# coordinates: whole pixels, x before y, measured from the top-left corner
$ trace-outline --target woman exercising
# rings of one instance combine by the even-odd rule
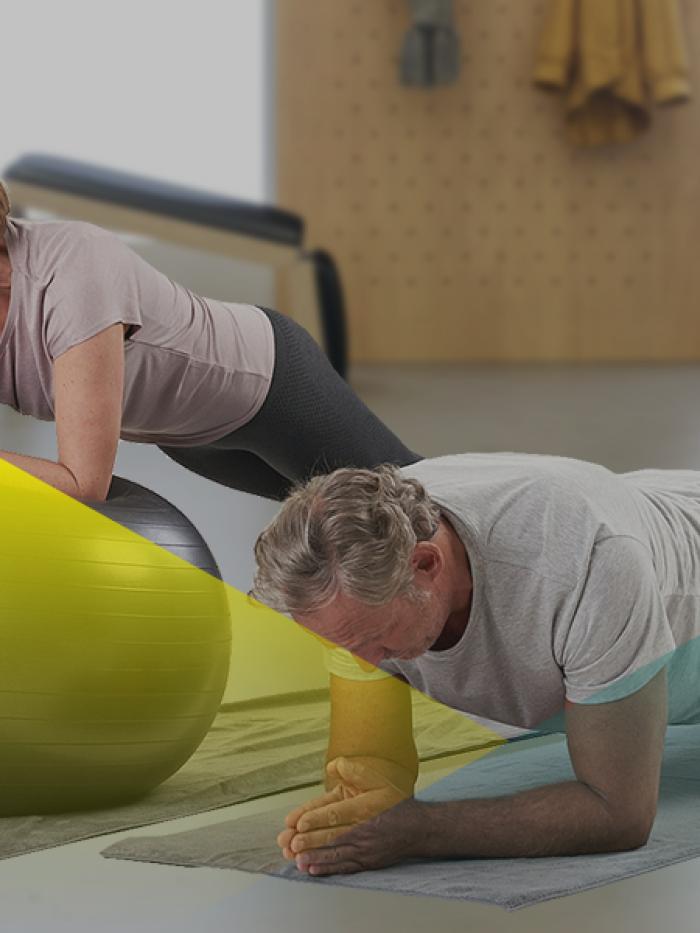
[[[420,460],[354,394],[307,332],[284,315],[270,309],[202,298],[158,272],[110,232],[84,222],[34,221],[10,217],[9,196],[0,182],[0,402],[22,413],[56,423],[58,462],[0,450],[0,457],[76,498],[101,501],[108,493],[119,438],[156,445],[177,463],[222,485],[276,500],[283,500],[294,482],[347,465],[370,468],[386,461],[402,465]]]

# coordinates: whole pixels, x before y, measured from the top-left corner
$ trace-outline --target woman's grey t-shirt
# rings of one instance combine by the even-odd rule
[[[618,475],[601,466],[565,458],[505,453],[456,455],[425,460],[402,469],[403,474],[420,480],[464,543],[473,575],[473,600],[468,623],[461,640],[447,651],[429,651],[413,661],[387,660],[380,665],[384,672],[401,675],[414,687],[450,707],[490,720],[529,729],[545,728],[558,721],[565,702],[607,702],[633,693],[669,662],[669,721],[679,723],[700,720],[700,471],[649,470]],[[361,680],[367,677],[348,653],[338,649],[329,654],[328,668],[338,676]]]
[[[124,347],[125,375],[121,437],[129,441],[177,446],[195,446],[209,443],[242,426],[256,414],[267,395],[274,366],[274,337],[269,319],[258,307],[200,297],[153,268],[113,233],[84,222],[31,221],[9,218],[5,238],[11,265],[11,295],[7,319],[0,338],[0,402],[41,420],[54,420],[53,363],[62,353],[118,322],[129,325]]]

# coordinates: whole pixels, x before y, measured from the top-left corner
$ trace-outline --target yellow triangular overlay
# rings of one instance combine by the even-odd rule
[[[260,605],[241,592],[12,465],[0,460],[0,766],[0,814],[60,811],[122,802],[142,795],[178,770],[202,741],[220,707],[231,665],[231,676],[251,692],[261,683],[291,704],[327,682],[319,643],[289,618]],[[505,742],[497,733],[413,691],[415,730],[419,751],[424,761],[452,761],[457,768]]]

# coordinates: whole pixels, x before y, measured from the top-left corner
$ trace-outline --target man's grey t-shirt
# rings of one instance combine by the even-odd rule
[[[117,235],[84,222],[32,221],[10,218],[4,235],[11,266],[11,297],[6,323],[0,335],[0,402],[41,420],[54,419],[53,364],[66,351],[118,322],[129,326],[124,346],[124,387],[121,437],[129,441],[177,446],[196,446],[211,442],[239,428],[257,413],[269,390],[274,364],[274,338],[270,321],[261,309],[247,304],[231,303],[200,297],[158,271],[130,249]]]
[[[506,453],[455,455],[426,460],[402,469],[403,475],[420,480],[464,543],[473,576],[473,598],[468,624],[459,642],[444,652],[429,651],[415,660],[382,661],[382,671],[403,676],[411,685],[448,706],[486,719],[529,729],[543,728],[562,712],[565,700],[575,703],[611,701],[636,691],[669,661],[669,722],[700,721],[700,662],[697,639],[700,634],[700,472],[648,470],[618,475],[601,466],[565,458]],[[339,676],[363,680],[363,674],[345,651],[330,652],[329,670]]]

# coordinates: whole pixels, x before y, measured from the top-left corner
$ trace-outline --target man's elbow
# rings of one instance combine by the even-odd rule
[[[633,850],[640,848],[647,844],[655,821],[657,806],[657,798],[650,795],[639,794],[636,799],[621,799],[620,795],[607,794],[589,784],[588,789],[594,793],[598,800],[601,821],[596,820],[598,830],[594,833],[600,840],[600,851],[617,852]]]
[[[654,824],[654,815],[641,814],[620,822],[613,836],[613,844],[610,851],[629,851],[643,847],[648,843]]]
[[[631,836],[631,844],[630,848],[640,848],[644,846],[648,843],[653,828],[654,820],[655,819],[641,821],[634,829]]]

